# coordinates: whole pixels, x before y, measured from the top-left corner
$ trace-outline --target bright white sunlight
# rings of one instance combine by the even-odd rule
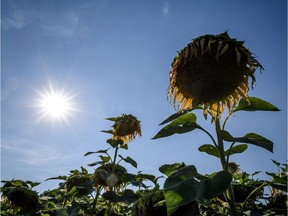
[[[72,98],[75,96],[65,93],[62,89],[61,91],[54,88],[52,84],[50,82],[49,84],[49,89],[45,89],[41,92],[37,91],[39,98],[36,103],[36,106],[41,109],[39,110],[40,114],[40,120],[46,118],[44,119],[55,121],[55,120],[62,121],[68,121],[68,117],[71,116],[72,112],[77,110],[76,109],[72,102]]]

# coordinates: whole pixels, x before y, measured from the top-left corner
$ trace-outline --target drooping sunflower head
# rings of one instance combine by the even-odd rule
[[[236,174],[240,173],[240,170],[239,165],[234,162],[229,162],[228,165],[228,171],[232,174]]]
[[[141,136],[141,129],[140,122],[137,118],[130,114],[124,114],[115,118],[108,118],[108,120],[111,120],[115,122],[113,126],[113,139],[118,140],[122,140],[125,145],[135,139],[136,135]]]
[[[88,174],[76,174],[67,178],[65,186],[66,186],[66,191],[67,193],[71,191],[71,190],[75,185],[77,188],[78,194],[80,195],[84,195],[88,193],[89,192],[89,188],[86,186],[92,181],[92,177]]]
[[[107,186],[111,187],[116,186],[122,183],[124,175],[128,172],[127,171],[124,167],[118,164],[104,164],[96,169],[94,173],[93,180],[94,178],[94,186],[98,186],[99,185],[103,186]]]
[[[8,192],[5,196],[12,205],[18,208],[24,209],[25,208],[35,207],[36,206],[38,202],[38,197],[39,199],[37,192],[33,191],[30,189],[24,186],[19,186],[17,187],[10,187]]]
[[[182,49],[174,59],[171,65],[170,76],[170,84],[168,90],[168,96],[172,104],[176,105],[179,110],[193,109],[197,106],[202,106],[205,114],[210,113],[213,119],[220,117],[226,106],[228,107],[229,111],[237,104],[240,98],[247,98],[249,89],[248,78],[252,78],[252,88],[256,80],[253,74],[257,68],[264,69],[249,50],[243,46],[244,41],[238,41],[230,37],[227,32],[217,35],[205,35],[194,39],[186,47]]]

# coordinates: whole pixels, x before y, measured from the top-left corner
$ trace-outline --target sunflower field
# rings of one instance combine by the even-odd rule
[[[108,134],[107,148],[88,152],[83,156],[91,158],[92,162],[86,165],[95,169],[92,173],[83,167],[73,170],[66,174],[46,179],[46,181],[60,180],[58,187],[39,193],[33,189],[40,182],[24,181],[19,179],[3,180],[1,188],[1,215],[35,215],[40,216],[57,215],[83,215],[110,216],[114,215],[151,216],[227,215],[235,216],[241,215],[287,215],[287,164],[272,160],[267,162],[275,164],[275,172],[265,172],[268,180],[258,179],[259,172],[248,173],[240,169],[240,165],[230,160],[232,154],[243,154],[250,144],[268,151],[273,152],[273,142],[261,135],[251,132],[239,137],[233,136],[225,127],[231,116],[240,112],[271,111],[269,112],[281,111],[271,103],[256,97],[251,97],[247,94],[256,81],[255,70],[265,70],[253,54],[244,46],[244,42],[230,37],[227,32],[215,35],[207,34],[194,39],[176,55],[171,64],[170,81],[167,93],[168,99],[175,108],[176,112],[160,123],[161,128],[152,139],[160,139],[177,134],[191,133],[195,130],[199,130],[209,137],[211,144],[201,145],[198,150],[218,159],[223,170],[207,174],[200,173],[195,166],[181,162],[170,164],[164,164],[158,168],[163,175],[157,176],[139,171],[135,173],[128,172],[128,167],[132,166],[137,169],[137,161],[129,156],[123,157],[120,152],[129,151],[129,142],[136,142],[138,137],[142,135],[141,128],[141,122],[131,114],[124,114],[106,119],[112,122],[112,129],[101,131]],[[199,109],[203,111],[204,118],[213,124],[215,131],[209,131],[197,123],[197,116],[194,111]]]

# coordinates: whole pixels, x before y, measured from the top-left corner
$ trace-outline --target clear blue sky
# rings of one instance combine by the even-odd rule
[[[221,169],[218,160],[198,151],[198,146],[211,142],[201,131],[155,140],[150,139],[162,128],[157,125],[174,112],[173,106],[167,101],[166,92],[168,86],[170,65],[175,56],[191,39],[204,34],[216,34],[229,30],[230,36],[245,40],[245,44],[257,57],[266,70],[262,73],[256,72],[257,83],[249,95],[259,97],[270,102],[283,111],[279,112],[239,112],[228,122],[226,129],[236,136],[242,136],[249,132],[254,132],[262,135],[274,142],[274,154],[251,145],[244,154],[232,156],[232,160],[240,164],[240,168],[250,173],[260,170],[265,178],[265,171],[277,171],[270,158],[285,164],[287,155],[287,0],[250,1],[252,0],[235,1],[223,0],[219,1],[199,0],[169,1],[87,0],[83,1],[65,0],[61,1],[53,0],[1,0],[1,37],[1,109],[1,179],[9,180],[13,178],[41,182],[50,177],[68,174],[71,169],[77,169],[97,159],[92,156],[84,157],[85,152],[108,148],[106,141],[110,136],[99,131],[110,129],[111,123],[104,119],[125,113],[135,115],[141,122],[143,136],[129,145],[129,151],[119,152],[124,156],[128,155],[138,161],[138,170],[127,165],[130,171],[135,173],[139,170],[157,175],[159,166],[167,163],[182,162],[195,165],[200,173],[211,173]],[[39,120],[39,108],[35,107],[38,92],[48,88],[49,82],[57,89],[74,96],[72,100],[79,111],[71,113],[68,124],[64,122],[52,122],[45,119]],[[199,124],[214,133],[210,121],[204,120],[201,112],[197,112]],[[35,189],[42,190],[56,184],[45,182]],[[92,173],[94,168],[88,168]]]

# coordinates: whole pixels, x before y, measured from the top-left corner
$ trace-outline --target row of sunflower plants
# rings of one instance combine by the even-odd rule
[[[198,150],[218,159],[223,169],[210,174],[201,174],[194,165],[187,165],[183,163],[164,164],[158,170],[165,175],[163,189],[158,182],[160,177],[140,172],[133,174],[127,171],[126,166],[132,166],[137,168],[137,162],[129,156],[123,157],[120,153],[129,149],[127,144],[141,134],[140,121],[132,115],[124,115],[107,119],[113,122],[112,130],[102,131],[113,136],[106,141],[110,148],[93,152],[87,152],[85,156],[96,156],[97,160],[87,165],[95,169],[93,173],[82,167],[78,170],[71,170],[69,175],[50,178],[47,180],[63,180],[58,188],[46,191],[39,195],[32,189],[40,183],[20,180],[4,181],[1,189],[2,195],[1,206],[3,215],[101,215],[105,216],[118,215],[151,216],[219,215],[285,215],[287,208],[287,165],[271,160],[278,168],[277,172],[267,174],[271,180],[264,180],[254,179],[258,172],[251,174],[241,171],[236,163],[231,161],[231,155],[244,153],[251,144],[273,153],[273,142],[257,133],[249,133],[239,137],[234,136],[225,128],[229,118],[241,111],[279,111],[279,109],[270,103],[259,98],[248,96],[249,86],[249,77],[252,81],[252,87],[256,80],[254,74],[257,68],[264,69],[247,48],[243,46],[244,42],[230,37],[227,32],[216,35],[206,35],[196,38],[178,53],[171,64],[170,83],[167,93],[177,112],[163,121],[160,125],[166,125],[152,139],[166,138],[175,134],[181,134],[200,130],[210,138],[211,143],[200,146]],[[203,110],[205,119],[211,118],[211,122],[215,128],[214,135],[197,123],[196,109]]]
[[[56,189],[44,191],[40,196],[33,188],[41,183],[21,180],[1,181],[5,184],[1,188],[2,197],[1,202],[1,215],[99,215],[132,215],[132,205],[144,194],[159,189],[158,179],[153,175],[140,172],[134,174],[128,173],[123,164],[137,168],[137,162],[129,156],[123,157],[120,153],[121,150],[128,150],[128,143],[135,139],[137,135],[141,136],[140,122],[132,115],[126,115],[124,114],[118,117],[107,119],[114,122],[112,130],[102,131],[113,135],[107,142],[109,148],[92,152],[88,152],[83,156],[89,156],[96,155],[96,161],[88,164],[91,167],[96,167],[94,173],[90,173],[82,166],[80,170],[76,169],[70,171],[69,175],[63,175],[56,177],[49,178],[46,180],[58,180],[62,181]]]
[[[33,188],[41,183],[21,180],[1,181],[5,184],[1,188],[2,197],[1,202],[1,215],[37,215],[41,216],[52,215],[96,215],[100,216],[121,215],[143,216],[158,215],[162,216],[209,215],[232,215],[227,196],[227,189],[232,188],[236,215],[284,215],[287,211],[287,177],[288,165],[271,160],[277,167],[277,172],[265,172],[271,180],[264,180],[254,179],[259,172],[251,174],[241,171],[236,163],[227,161],[227,169],[210,174],[200,174],[195,166],[182,163],[167,164],[160,166],[159,171],[166,176],[163,189],[158,182],[159,177],[141,172],[134,174],[127,172],[126,165],[137,168],[137,162],[129,156],[124,157],[119,153],[128,149],[128,142],[134,140],[137,135],[141,135],[140,123],[133,115],[124,115],[108,119],[115,122],[112,130],[102,131],[113,135],[107,142],[109,148],[92,152],[87,152],[85,156],[96,156],[97,160],[87,165],[95,168],[93,174],[83,167],[71,171],[68,175],[53,177],[46,180],[62,180],[58,188],[45,191],[39,195]],[[170,127],[166,126],[153,138],[166,137],[166,131],[170,136],[179,130],[172,127],[181,126],[185,131],[186,123],[191,122],[192,113],[187,113],[176,117],[169,117]],[[248,145],[241,144],[232,146],[224,152],[227,156],[242,153],[247,149]],[[208,148],[200,146],[199,151],[219,158],[218,152],[213,148]],[[251,144],[264,143],[268,141],[262,137],[261,139],[254,139]],[[261,100],[266,107],[272,106]],[[197,129],[202,128],[197,125]]]
[[[129,149],[127,143],[133,140],[137,135],[141,135],[140,123],[133,115],[123,115],[116,118],[108,118],[115,122],[114,129],[106,132],[112,134],[112,138],[106,141],[110,148],[93,152],[87,152],[85,156],[91,156],[96,155],[98,160],[87,165],[91,167],[96,167],[93,174],[83,167],[73,170],[67,175],[50,178],[46,180],[62,180],[58,188],[45,191],[39,195],[33,188],[41,183],[36,182],[19,180],[3,181],[4,185],[1,189],[2,194],[1,207],[1,215],[37,215],[41,216],[52,215],[128,215],[141,216],[158,215],[163,216],[170,215],[174,216],[193,215],[229,215],[230,210],[225,192],[232,185],[237,215],[284,215],[287,210],[287,164],[282,164],[274,160],[271,161],[277,166],[277,173],[267,172],[266,174],[272,178],[268,181],[254,179],[259,172],[251,174],[241,171],[236,163],[229,162],[227,171],[222,171],[203,175],[198,172],[195,166],[182,163],[167,164],[160,166],[159,171],[166,176],[163,188],[161,188],[158,182],[159,177],[139,172],[135,174],[129,173],[123,165],[137,167],[137,162],[130,157],[121,157],[120,151]],[[230,150],[230,155],[244,152],[247,148],[240,148],[235,146]],[[120,133],[116,129],[123,119],[121,130],[133,127],[128,134]],[[218,157],[214,149],[203,150],[200,146],[199,151]],[[173,120],[179,119],[183,122],[184,114]],[[156,136],[164,132],[167,128],[161,130]],[[130,121],[138,124],[126,123]]]

